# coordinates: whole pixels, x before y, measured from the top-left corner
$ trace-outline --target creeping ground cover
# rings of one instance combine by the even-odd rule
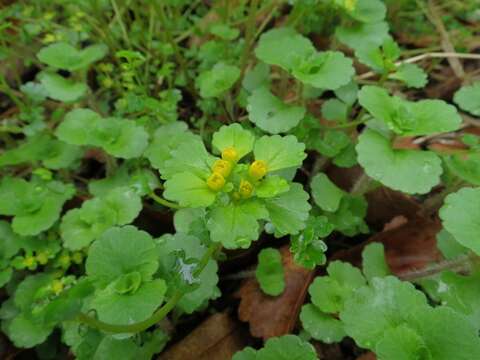
[[[44,1],[8,0],[0,8],[0,359],[147,360],[151,359],[268,360],[358,359],[401,360],[480,360],[480,43],[480,14],[477,1],[417,0],[122,0]]]

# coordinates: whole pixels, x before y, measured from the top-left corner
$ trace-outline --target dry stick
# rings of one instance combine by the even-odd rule
[[[422,9],[425,13],[430,21],[434,25],[441,36],[441,43],[442,47],[445,52],[455,52],[455,49],[451,42],[449,34],[443,23],[439,14],[434,0],[428,0],[428,9],[425,9],[422,5]],[[457,78],[463,79],[465,76],[465,72],[461,63],[457,58],[448,58],[449,64],[455,74]]]
[[[473,263],[478,262],[479,258],[473,254],[461,256],[452,260],[445,260],[431,266],[429,266],[423,269],[409,271],[404,273],[401,273],[397,275],[401,280],[408,281],[413,281],[432,277],[446,270],[457,272],[462,272],[471,270]]]
[[[397,66],[404,64],[409,64],[418,62],[426,59],[437,58],[444,58],[448,59],[452,58],[463,59],[480,60],[480,54],[463,53],[451,52],[429,52],[399,61],[394,64]],[[374,73],[376,72],[371,71],[357,76],[357,80],[364,80],[372,77],[378,74]]]

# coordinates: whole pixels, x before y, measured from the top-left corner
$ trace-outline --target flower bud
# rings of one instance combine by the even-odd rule
[[[54,281],[53,279],[51,286],[52,292],[56,295],[58,295],[63,291],[64,287],[63,283],[61,280],[55,279]]]
[[[226,178],[230,175],[232,168],[232,163],[228,161],[222,160],[217,160],[214,164],[212,168],[212,172],[221,174],[224,178]]]
[[[252,196],[253,190],[253,186],[249,181],[245,180],[242,179],[240,183],[239,189],[239,193],[242,198],[244,199],[249,198]]]
[[[225,184],[225,179],[220,173],[214,172],[208,177],[207,181],[207,185],[210,189],[214,191],[218,191],[222,189]]]
[[[236,149],[232,147],[228,147],[223,150],[221,155],[222,159],[231,162],[236,162],[238,159],[238,153]]]
[[[251,178],[258,180],[262,178],[266,175],[267,171],[267,164],[262,160],[255,160],[250,166],[248,171]]]

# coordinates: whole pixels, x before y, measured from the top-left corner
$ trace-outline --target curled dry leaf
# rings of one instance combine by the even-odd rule
[[[290,333],[295,327],[300,309],[304,302],[308,287],[314,276],[314,271],[297,266],[294,262],[288,247],[282,247],[281,252],[285,275],[285,289],[283,293],[275,298],[267,295],[262,292],[256,279],[252,278],[248,279],[240,288],[237,295],[241,300],[238,312],[240,320],[248,322],[250,326],[250,331],[253,336],[265,339]]]

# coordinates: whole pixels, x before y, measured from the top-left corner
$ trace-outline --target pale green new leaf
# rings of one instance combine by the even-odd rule
[[[168,180],[165,183],[164,198],[177,202],[184,207],[207,207],[213,204],[216,198],[216,193],[210,189],[204,179],[191,172],[182,172],[174,175]]]
[[[279,237],[288,234],[293,235],[298,234],[301,230],[305,228],[311,207],[308,201],[309,195],[303,189],[302,185],[297,183],[291,183],[288,191],[271,198],[265,199],[265,206],[268,212],[268,218],[275,228],[275,235]]]
[[[254,152],[255,160],[261,160],[265,162],[267,166],[267,170],[270,172],[287,168],[299,167],[302,163],[306,156],[305,151],[305,145],[298,142],[295,136],[291,135],[283,137],[277,135],[272,136],[263,136],[255,143]]]
[[[249,130],[245,130],[240,124],[236,123],[227,126],[223,126],[217,131],[213,135],[212,142],[212,146],[220,153],[224,150],[228,148],[233,148],[237,151],[239,160],[252,151],[255,139],[253,135]]]
[[[248,248],[253,240],[257,240],[259,235],[259,227],[258,220],[262,219],[266,219],[268,215],[263,204],[256,200],[250,200],[240,203],[231,203],[226,205],[214,207],[208,216],[207,227],[210,232],[211,240],[215,242],[220,242],[226,249]]]
[[[287,132],[297,125],[303,118],[307,110],[302,106],[288,105],[275,96],[265,87],[261,87],[253,92],[248,99],[247,109],[249,113],[249,119],[261,129],[272,134]]]
[[[281,177],[276,175],[271,176],[267,176],[255,186],[255,196],[262,198],[270,198],[278,195],[288,191],[290,187],[288,181]]]
[[[162,170],[161,177],[165,179],[169,179],[173,176],[183,172],[195,173],[196,177],[206,178],[210,175],[212,166],[216,159],[216,158],[209,154],[200,138],[194,138],[187,142],[182,142],[176,149],[171,151],[171,158],[165,162]]]
[[[440,182],[440,176],[442,172],[441,160],[435,153],[428,151],[404,150],[398,150],[392,149],[389,140],[379,133],[373,130],[368,129],[360,135],[356,148],[358,155],[358,161],[365,171],[370,177],[395,190],[402,191],[409,194],[423,194],[427,193],[436,185]]]

